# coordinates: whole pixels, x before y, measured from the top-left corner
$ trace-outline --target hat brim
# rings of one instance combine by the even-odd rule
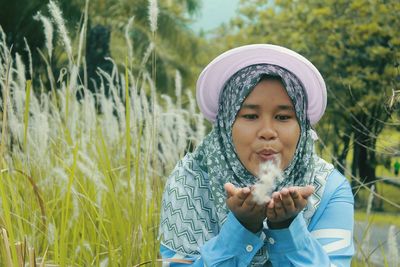
[[[197,81],[196,96],[199,107],[205,118],[212,122],[216,120],[218,109],[219,96],[226,81],[234,74],[238,71],[248,66],[258,64],[270,64],[279,66],[293,73],[300,81],[303,85],[307,94],[308,106],[307,115],[312,125],[316,124],[322,116],[325,110],[327,102],[326,89],[325,83],[322,76],[313,64],[303,56],[287,48],[275,45],[265,44],[254,44],[252,45],[247,45],[235,48],[227,51],[217,57],[207,65],[201,73]]]

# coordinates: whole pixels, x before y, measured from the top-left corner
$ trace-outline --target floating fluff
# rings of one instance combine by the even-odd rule
[[[259,174],[258,177],[258,181],[255,185],[252,193],[255,200],[257,204],[262,205],[268,203],[271,199],[271,195],[275,188],[277,184],[283,180],[283,174],[282,170],[278,167],[280,162],[278,159],[278,162],[272,161],[268,161],[260,164]]]

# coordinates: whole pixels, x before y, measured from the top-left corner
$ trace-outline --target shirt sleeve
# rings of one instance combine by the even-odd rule
[[[263,246],[263,241],[259,234],[254,234],[241,225],[241,224],[232,213],[229,213],[226,221],[223,225],[219,234],[206,242],[200,248],[200,255],[196,256],[184,255],[175,252],[162,245],[161,244],[160,252],[165,262],[163,266],[177,267],[184,266],[200,266],[217,267],[248,266],[256,253]],[[187,261],[187,263],[171,262],[178,260],[176,259]]]
[[[264,229],[267,243],[270,260],[273,266],[329,266],[333,267],[346,266],[350,266],[352,257],[354,253],[353,236],[354,212],[353,207],[354,201],[349,184],[343,176],[338,185],[333,186],[331,183],[326,193],[328,195],[321,203],[319,210],[314,216],[308,228],[303,217],[300,213],[291,224],[289,228],[276,230]],[[337,174],[335,176],[328,179],[338,178]],[[333,183],[338,183],[337,179]]]

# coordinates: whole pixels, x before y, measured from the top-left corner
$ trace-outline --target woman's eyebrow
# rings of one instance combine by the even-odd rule
[[[283,110],[289,110],[294,111],[295,110],[293,106],[291,105],[280,105],[279,104],[278,109]]]
[[[241,108],[242,109],[260,109],[260,105],[254,104],[248,104],[244,103]],[[291,105],[278,105],[278,109],[281,110],[288,110],[293,111],[295,110],[293,106]]]
[[[243,103],[242,107],[240,108],[245,109],[260,109],[260,105],[254,104],[249,104]]]

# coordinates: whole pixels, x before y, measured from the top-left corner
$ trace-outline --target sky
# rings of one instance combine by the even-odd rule
[[[202,30],[207,31],[213,29],[217,27],[221,24],[228,21],[235,15],[238,4],[240,0],[202,0],[202,6],[196,21],[192,26],[193,30],[198,31]]]

